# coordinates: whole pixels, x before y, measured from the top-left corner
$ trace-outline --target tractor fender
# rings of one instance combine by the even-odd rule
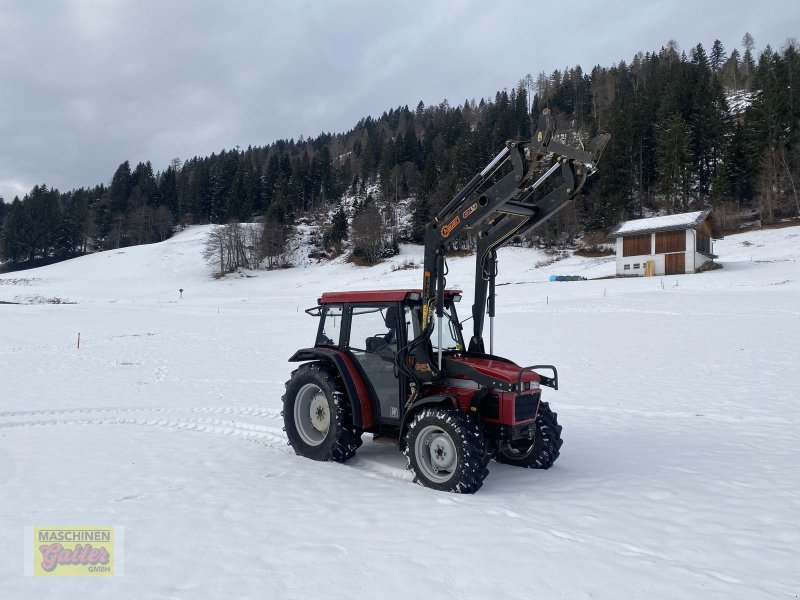
[[[398,443],[401,449],[404,447],[405,443],[404,439],[409,423],[414,416],[421,408],[426,407],[444,405],[449,406],[458,407],[456,400],[451,395],[445,394],[436,394],[422,398],[414,403],[405,414],[401,426],[399,434]]]
[[[318,360],[327,362],[337,369],[343,383],[349,399],[352,412],[353,426],[363,430],[368,430],[376,425],[372,399],[359,370],[351,356],[346,352],[337,348],[327,347],[316,347],[298,350],[289,358],[289,362],[300,362]]]

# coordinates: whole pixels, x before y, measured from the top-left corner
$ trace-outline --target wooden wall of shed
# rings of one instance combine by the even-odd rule
[[[711,226],[710,220],[707,219],[701,223],[697,230],[704,235],[710,238],[715,236]]]
[[[651,252],[651,234],[645,234],[643,235],[637,235],[627,236],[623,238],[623,256],[630,256],[649,255]]]
[[[659,254],[675,252],[682,252],[686,250],[686,230],[680,230],[676,231],[656,232],[655,249],[655,253]]]

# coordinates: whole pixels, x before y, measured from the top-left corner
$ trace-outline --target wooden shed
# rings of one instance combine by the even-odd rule
[[[633,220],[624,222],[618,226],[610,233],[610,237],[616,238],[616,275],[629,275],[633,276],[682,274],[695,272],[704,264],[717,257],[713,254],[713,240],[723,238],[711,210],[700,211]]]

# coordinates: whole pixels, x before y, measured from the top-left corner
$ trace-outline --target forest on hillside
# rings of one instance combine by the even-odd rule
[[[428,218],[494,157],[508,139],[525,139],[542,109],[549,108],[557,119],[559,136],[570,145],[585,142],[598,132],[610,132],[613,136],[602,157],[599,172],[589,180],[574,206],[536,233],[547,237],[608,230],[622,219],[714,207],[724,227],[735,227],[737,217],[747,210],[767,223],[800,215],[796,186],[800,173],[800,92],[800,45],[792,38],[777,49],[768,45],[756,54],[754,38],[746,33],[739,48],[728,52],[717,39],[708,52],[701,44],[682,52],[672,40],[658,51],[637,53],[630,61],[585,71],[579,66],[524,78],[509,90],[498,91],[494,98],[392,108],[378,117],[364,117],[350,131],[220,151],[209,156],[173,161],[165,170],[156,172],[150,162],[120,165],[107,184],[61,192],[42,183],[9,204],[0,201],[1,251],[5,269],[26,268],[95,251],[164,240],[180,225],[204,223],[261,223],[255,256],[275,256],[298,221],[317,223],[325,232],[318,243],[331,248],[347,238],[351,228],[382,230],[391,218],[391,205],[410,198],[411,224],[405,231],[395,227],[387,246],[396,245],[398,236],[417,241]],[[343,197],[356,198],[344,208]],[[381,249],[367,257],[380,257]]]

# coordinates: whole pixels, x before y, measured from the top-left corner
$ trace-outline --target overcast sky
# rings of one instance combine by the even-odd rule
[[[529,0],[404,0],[396,3],[379,0],[227,0],[0,0],[0,195],[8,202],[40,182],[65,190],[108,182],[121,161],[152,161],[155,170],[164,170],[172,158],[186,159],[237,146],[264,145],[279,139],[347,131],[361,118],[401,105],[436,104],[447,98],[451,104],[493,96],[496,90],[513,87],[523,76],[579,64],[585,69],[630,60],[637,51],[657,50],[673,37],[686,52],[700,41],[709,52],[714,39],[719,37],[728,52],[739,46],[746,30],[754,36],[757,53],[768,43],[779,49],[788,37],[800,37],[800,9],[790,0],[728,1],[674,0],[652,3],[639,0],[548,2]]]

